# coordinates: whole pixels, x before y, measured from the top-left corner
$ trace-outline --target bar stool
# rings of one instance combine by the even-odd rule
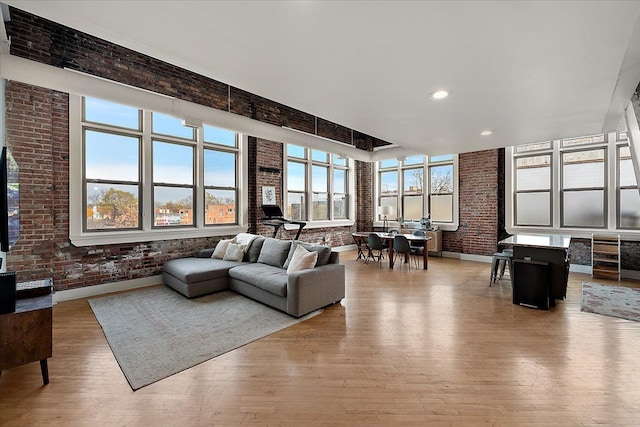
[[[489,286],[497,280],[498,276],[498,271],[500,268],[500,273],[499,278],[503,278],[505,267],[508,267],[509,271],[509,275],[511,276],[511,264],[513,256],[513,251],[510,249],[506,249],[502,252],[497,252],[492,255],[492,260],[490,282]]]

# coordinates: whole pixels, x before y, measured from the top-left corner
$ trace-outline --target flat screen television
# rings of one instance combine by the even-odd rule
[[[18,166],[16,162],[7,147],[3,147],[0,158],[0,251],[7,252],[14,246],[18,239],[20,231],[19,216],[19,191]]]

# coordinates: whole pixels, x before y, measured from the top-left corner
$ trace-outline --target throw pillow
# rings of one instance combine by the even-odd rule
[[[222,259],[223,259],[228,245],[231,243],[236,243],[235,238],[234,239],[222,240],[220,240],[216,246],[212,255],[211,254],[211,258]]]
[[[330,258],[331,252],[331,247],[320,245],[315,245],[299,241],[293,241],[293,242],[286,261],[284,264],[283,268],[287,269],[290,262],[296,249],[299,245],[304,247],[308,251],[314,251],[318,253],[318,258],[315,266],[322,266],[328,264]]]
[[[314,251],[308,251],[301,245],[297,245],[296,249],[291,260],[287,269],[287,274],[297,271],[314,268],[318,257],[318,252]]]
[[[234,261],[238,262],[242,261],[245,253],[246,247],[245,245],[241,245],[236,243],[228,243],[223,259],[224,260]]]
[[[291,241],[281,241],[274,238],[266,238],[262,246],[257,262],[277,267],[282,268],[291,247]]]

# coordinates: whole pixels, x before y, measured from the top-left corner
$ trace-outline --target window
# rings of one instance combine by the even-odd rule
[[[315,222],[320,224],[324,221],[347,220],[351,215],[349,200],[350,188],[350,170],[349,161],[334,154],[319,150],[306,148],[290,144],[286,144],[286,188],[285,215],[288,219]]]
[[[638,186],[634,172],[631,157],[630,149],[628,145],[618,146],[618,170],[619,170],[617,186],[617,190],[619,205],[617,220],[618,229],[640,229],[640,194],[638,190]]]
[[[520,157],[515,160],[515,173],[516,222],[517,225],[538,225],[551,226],[551,154],[540,154],[538,155],[529,155]]]
[[[516,232],[526,228],[571,230],[573,235],[589,237],[594,230],[640,230],[640,200],[625,132],[602,134],[516,146],[507,149],[507,191],[513,194],[512,198],[507,197],[507,228],[509,232]]]
[[[377,184],[378,206],[391,206],[391,214],[387,215],[388,219],[408,221],[420,219],[429,215],[433,222],[438,224],[445,229],[455,230],[457,226],[457,156],[452,155],[432,156],[419,156],[409,157],[402,159],[388,159],[377,162]],[[378,212],[376,219],[382,222],[383,216]]]
[[[148,111],[125,105],[93,98],[83,98],[71,96],[71,120],[77,123],[78,132],[72,131],[71,164],[80,166],[70,170],[71,207],[70,234],[73,242],[77,245],[126,242],[184,237],[197,237],[212,234],[205,228],[218,227],[222,235],[240,229],[242,219],[238,213],[240,178],[240,135],[208,124],[198,128],[183,126],[180,119],[160,112]],[[83,183],[75,191],[78,182]]]

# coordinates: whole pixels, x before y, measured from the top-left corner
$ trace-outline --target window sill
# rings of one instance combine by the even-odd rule
[[[640,241],[640,230],[632,230],[600,229],[551,228],[553,227],[507,227],[506,230],[508,234],[558,234],[569,235],[573,238],[578,238],[591,239],[593,233],[600,234],[614,234],[619,235],[622,240]]]
[[[434,223],[431,225],[437,226],[438,230],[445,231],[450,231],[454,232],[458,230],[459,226],[458,224],[442,223]],[[387,228],[390,229],[395,228],[400,229],[400,224],[396,221],[387,221]],[[384,226],[382,221],[374,221],[373,226],[376,227],[380,227],[380,228]]]
[[[304,229],[328,228],[343,227],[347,227],[355,225],[355,221],[350,219],[345,220],[323,221],[306,221],[306,225]],[[295,224],[285,224],[283,229],[290,230],[297,230],[299,227]]]
[[[128,243],[136,243],[154,241],[209,237],[234,235],[242,232],[246,232],[247,227],[238,225],[231,225],[227,226],[202,228],[196,229],[192,228],[186,229],[165,229],[146,231],[142,230],[115,232],[103,232],[85,233],[78,235],[70,235],[71,242],[74,246],[79,247]]]

